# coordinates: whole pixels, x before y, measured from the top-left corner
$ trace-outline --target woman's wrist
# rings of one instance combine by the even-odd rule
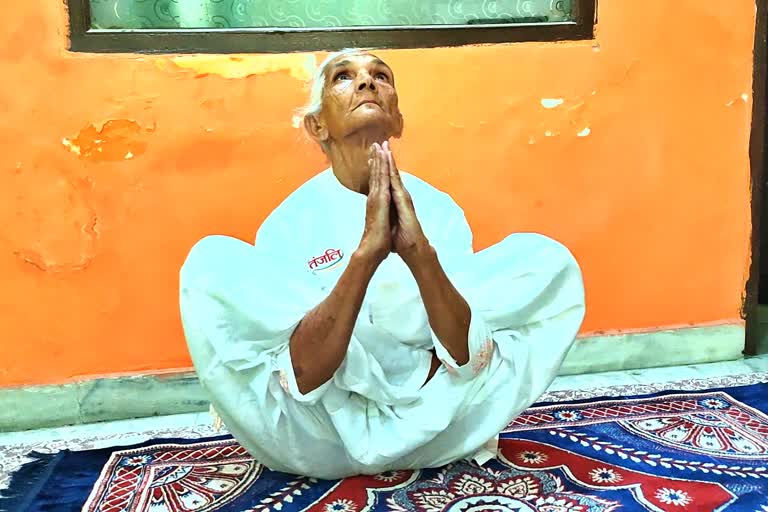
[[[381,250],[371,248],[364,240],[356,250],[352,253],[350,263],[363,269],[370,271],[371,276],[388,254],[382,254]]]
[[[422,274],[437,262],[437,255],[435,250],[426,238],[425,238],[407,249],[400,252],[400,256],[418,280],[417,274]]]

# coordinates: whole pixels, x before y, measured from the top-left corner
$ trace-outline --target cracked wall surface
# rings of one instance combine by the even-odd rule
[[[595,41],[519,44],[379,52],[395,69],[406,125],[403,139],[396,144],[399,165],[450,193],[464,209],[474,230],[476,250],[488,246],[514,231],[539,231],[568,244],[583,266],[589,304],[583,334],[737,322],[749,259],[749,143],[754,0],[732,0],[727,9],[714,2],[648,0],[639,5],[601,1]],[[323,54],[169,56],[72,54],[65,51],[67,28],[63,2],[29,1],[6,4],[0,35],[0,224],[0,329],[0,386],[54,383],[95,376],[190,367],[178,316],[178,269],[192,244],[203,235],[219,232],[251,241],[261,221],[287,194],[326,165],[321,154],[292,123],[297,110],[307,99],[306,81]]]

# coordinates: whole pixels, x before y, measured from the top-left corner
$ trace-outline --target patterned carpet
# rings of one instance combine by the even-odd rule
[[[321,481],[273,472],[252,459],[230,436],[212,437],[211,429],[151,432],[152,441],[132,447],[91,449],[95,440],[74,440],[58,445],[4,447],[2,461],[17,472],[0,510],[23,512],[83,510],[89,512],[283,511],[306,510],[350,512],[367,510],[434,511],[602,512],[615,510],[768,511],[768,374],[755,374],[678,382],[661,385],[639,385],[549,393],[504,430],[497,459],[481,467],[465,461],[439,469],[404,471],[340,481]],[[18,470],[31,448],[37,450],[36,461]]]

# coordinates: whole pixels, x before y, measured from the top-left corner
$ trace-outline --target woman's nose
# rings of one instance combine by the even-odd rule
[[[376,90],[375,82],[371,76],[366,73],[361,75],[360,81],[358,85],[358,90],[361,91],[367,88],[371,90]]]

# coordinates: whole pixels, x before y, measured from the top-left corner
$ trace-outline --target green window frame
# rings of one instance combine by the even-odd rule
[[[182,53],[279,53],[338,50],[345,48],[423,48],[480,44],[493,44],[532,41],[556,41],[593,39],[598,0],[571,0],[572,19],[568,21],[544,22],[528,19],[511,19],[504,23],[482,23],[462,25],[420,25],[331,27],[309,28],[274,27],[242,28],[141,28],[119,29],[92,28],[91,0],[67,0],[70,25],[70,50],[75,52]]]

